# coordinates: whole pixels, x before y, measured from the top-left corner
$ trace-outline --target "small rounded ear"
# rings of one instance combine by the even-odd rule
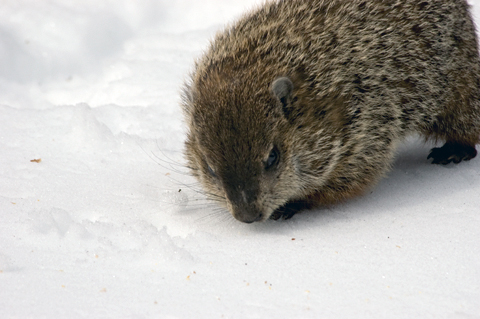
[[[271,89],[273,94],[281,103],[284,114],[287,115],[290,113],[288,108],[293,92],[293,84],[291,80],[287,77],[281,77],[277,79],[272,83],[272,87]]]
[[[275,96],[284,104],[288,103],[288,101],[291,96],[293,92],[293,84],[291,80],[287,77],[281,77],[277,79],[272,83],[272,91]]]

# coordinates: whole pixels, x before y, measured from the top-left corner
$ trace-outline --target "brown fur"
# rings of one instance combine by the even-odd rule
[[[467,3],[462,0],[382,0],[285,0],[269,3],[248,14],[216,36],[209,49],[196,63],[191,79],[185,87],[183,107],[189,131],[186,142],[186,155],[191,169],[209,195],[226,205],[236,219],[245,222],[260,221],[283,214],[289,217],[298,208],[331,203],[360,194],[379,180],[390,168],[397,142],[416,132],[430,139],[445,141],[445,147],[433,149],[430,155],[435,163],[458,162],[476,157],[475,144],[480,142],[480,66],[475,32]]]

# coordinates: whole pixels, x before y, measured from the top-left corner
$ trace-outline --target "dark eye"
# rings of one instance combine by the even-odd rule
[[[265,168],[266,170],[270,169],[274,167],[278,164],[279,160],[279,153],[275,146],[269,154],[269,155],[265,164]]]

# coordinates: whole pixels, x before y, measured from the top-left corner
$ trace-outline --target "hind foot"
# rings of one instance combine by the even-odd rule
[[[466,145],[453,142],[446,142],[442,147],[438,148],[433,148],[430,153],[426,159],[433,158],[432,164],[441,164],[445,165],[451,162],[458,163],[462,161],[462,160],[467,161],[475,157],[477,153],[475,146]]]

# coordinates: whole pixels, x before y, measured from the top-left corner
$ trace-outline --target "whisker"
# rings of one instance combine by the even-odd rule
[[[210,225],[215,224],[213,225],[225,224],[225,222],[230,222],[232,218],[232,215],[225,209],[221,207],[215,207],[206,214],[196,219],[196,222],[203,225]]]
[[[171,176],[170,173],[192,177],[192,170],[194,174],[196,172],[183,163],[177,161],[166,153],[160,146],[158,141],[155,141],[160,154],[146,151],[141,145],[139,145],[143,152],[153,161],[161,167],[169,171],[166,176],[172,185],[172,188],[166,187],[160,187],[152,185],[145,186],[164,192],[162,198],[155,200],[152,198],[148,199],[172,207],[178,207],[181,212],[186,213],[198,212],[201,208],[201,216],[196,219],[196,222],[210,224],[215,223],[230,224],[236,220],[224,206],[217,204],[225,202],[225,197],[205,190],[198,182],[186,182],[177,176]],[[188,190],[186,196],[178,195],[184,189]],[[168,150],[169,153],[174,151]],[[178,192],[174,189],[178,188]]]
[[[189,189],[193,191],[198,194],[200,194],[207,197],[211,200],[216,201],[220,201],[220,202],[225,200],[225,198],[217,194],[211,193],[212,192],[207,192],[195,183],[193,184],[187,184],[175,179],[174,178],[169,176],[169,179],[177,183],[182,185],[188,189]]]
[[[158,140],[156,140],[156,144],[159,151],[162,152],[162,155],[173,163],[177,165],[180,165],[176,163],[177,162],[173,160],[173,159],[169,157],[163,152],[163,147],[162,149],[158,143]],[[179,154],[183,155],[183,151],[175,150],[168,150],[171,152],[176,153],[181,153]]]
[[[190,175],[188,171],[183,171],[176,168],[174,166],[183,168],[187,169],[189,168],[185,165],[180,163],[178,163],[166,155],[162,149],[159,148],[158,141],[156,142],[159,150],[162,154],[162,156],[168,159],[168,161],[157,155],[152,151],[151,153],[147,152],[137,141],[137,144],[148,157],[154,162],[158,165],[165,169],[170,170],[178,174],[185,175]],[[170,152],[174,152],[173,150]]]

